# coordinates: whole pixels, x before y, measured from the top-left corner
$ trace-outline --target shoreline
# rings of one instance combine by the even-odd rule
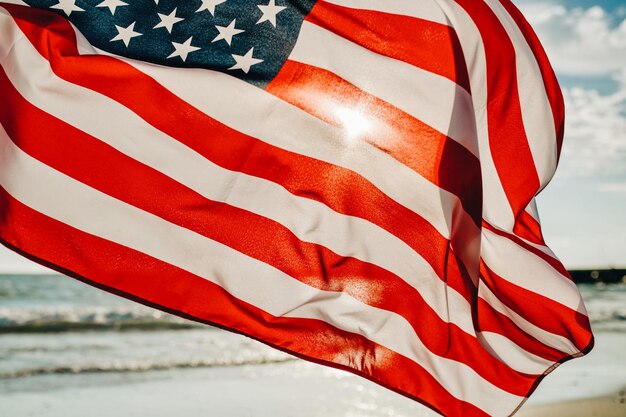
[[[224,417],[387,417],[434,417],[439,415],[416,402],[349,373],[298,360],[284,362],[217,367],[181,368],[140,372],[56,373],[20,378],[0,379],[0,416],[28,417],[109,417],[114,414],[129,417],[188,417],[202,415]],[[623,354],[626,343],[626,332],[598,332],[596,346],[589,355],[563,364],[543,380],[535,392],[514,417],[626,417],[626,361]],[[115,345],[112,335],[93,333],[65,334],[62,346],[67,350],[67,344],[76,344],[76,354],[101,356],[105,351],[95,347],[110,348]],[[150,352],[168,355],[176,345],[171,343],[171,332],[156,332],[147,334],[137,333],[142,339],[129,339],[129,334],[114,334],[128,343],[141,341],[138,359],[145,359],[144,346],[152,346]],[[45,335],[32,335],[31,343],[21,335],[5,335],[1,339],[25,340],[26,345],[41,346],[40,338],[50,339]],[[238,338],[228,333],[209,333],[217,341],[232,347]],[[204,349],[213,346],[202,339],[183,337],[181,342],[197,344]],[[235,349],[241,353],[255,347],[244,344]],[[93,350],[83,351],[88,345]]]
[[[439,415],[415,402],[348,373],[300,361],[290,361],[283,363],[214,368],[179,369],[125,374],[64,374],[0,381],[0,415],[48,417],[109,417],[114,414],[131,417],[159,417],[209,415],[223,417],[324,417],[434,417]],[[581,398],[582,389],[574,400],[571,396],[555,397],[546,392],[530,399],[514,417],[626,417],[626,385],[621,389],[612,388],[611,393],[586,390],[588,398]],[[560,388],[567,390],[558,380],[552,382]]]
[[[622,417],[626,416],[626,387],[612,395],[554,403],[550,404],[532,405],[522,409],[514,415],[517,417]]]

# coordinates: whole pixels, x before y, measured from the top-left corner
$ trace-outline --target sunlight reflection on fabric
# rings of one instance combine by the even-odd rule
[[[337,107],[335,111],[335,116],[345,131],[347,137],[350,141],[354,141],[372,129],[372,124],[365,114],[357,110],[344,107]]]

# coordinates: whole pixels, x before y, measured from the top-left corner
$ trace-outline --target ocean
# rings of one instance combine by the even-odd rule
[[[304,362],[245,337],[179,318],[129,301],[60,275],[0,275],[0,416],[103,416],[112,414],[142,416],[194,415],[235,416],[425,416],[434,414],[418,404],[347,373]],[[572,361],[546,378],[530,402],[543,403],[618,392],[626,387],[626,284],[596,285],[580,285],[597,339],[596,348],[589,357]]]

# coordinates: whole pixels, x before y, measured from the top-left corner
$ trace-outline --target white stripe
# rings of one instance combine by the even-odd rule
[[[470,17],[460,5],[453,0],[437,0],[449,18],[458,36],[468,69],[476,124],[483,183],[483,218],[488,222],[504,230],[512,231],[515,221],[514,216],[490,153],[487,117],[487,93],[486,60],[484,48],[480,32]]]
[[[527,213],[529,213],[539,224],[540,222],[540,218],[537,205],[536,198],[533,198],[525,209]]]
[[[562,352],[573,355],[580,352],[574,344],[567,338],[547,331],[537,326],[530,322],[501,302],[493,292],[484,283],[479,286],[479,297],[486,301],[494,309],[507,317],[523,331],[545,345]]]
[[[223,73],[201,69],[185,69],[185,75],[180,77],[180,70],[125,58],[118,57],[154,79],[166,88],[193,106],[214,119],[243,133],[283,149],[352,170],[366,179],[392,199],[421,216],[445,237],[449,237],[455,208],[462,207],[460,200],[454,195],[436,186],[386,153],[363,141],[355,141],[342,129],[331,126],[298,108],[279,99],[254,86]],[[80,53],[86,55],[104,53],[92,47],[82,36],[77,36]],[[462,213],[469,225],[472,221],[468,214]]]
[[[518,245],[511,240],[483,228],[483,236],[481,250],[482,259],[489,268],[503,279],[511,283],[527,290],[543,296],[582,314],[587,315],[580,293],[574,282],[560,273],[540,257]]]
[[[395,106],[460,143],[474,154],[478,155],[472,100],[468,92],[457,84],[449,79],[398,60],[375,53],[312,23],[305,20],[289,60],[295,61],[327,70],[337,75],[359,88]]]
[[[23,204],[43,214],[77,229],[138,251],[197,275],[220,286],[235,297],[276,316],[322,320],[342,330],[359,334],[416,362],[430,373],[449,392],[456,397],[471,402],[491,415],[503,415],[524,398],[507,393],[485,380],[465,364],[431,354],[415,334],[411,326],[402,316],[363,304],[346,294],[319,290],[295,280],[269,265],[255,260],[228,247],[101,193],[58,172],[25,154],[11,142],[4,129],[0,129],[0,183],[8,193]]]
[[[483,347],[502,362],[506,364],[513,369],[519,372],[540,375],[544,373],[549,368],[554,365],[554,362],[532,354],[528,352],[516,345],[511,343],[509,339],[497,333],[482,331],[477,335]]]
[[[129,109],[103,95],[71,83],[55,76],[48,61],[41,56],[29,42],[16,42],[11,50],[6,49],[9,45],[0,44],[0,56],[6,56],[1,62],[10,81],[23,97],[33,105],[113,147],[128,156],[157,170],[209,199],[226,203],[274,220],[291,230],[300,240],[320,244],[343,256],[349,256],[378,265],[402,278],[419,292],[426,302],[442,320],[452,322],[471,335],[475,334],[472,322],[470,305],[459,293],[447,287],[427,262],[403,241],[379,227],[361,218],[343,215],[314,200],[298,197],[273,182],[222,168],[147,123]],[[85,108],[98,109],[98,112],[84,112]]]
[[[445,15],[439,7],[436,1],[430,0],[422,0],[418,1],[410,0],[392,0],[383,1],[377,0],[328,0],[327,2],[337,5],[350,8],[376,11],[414,17],[446,25],[448,25],[448,21]]]
[[[535,243],[521,237],[517,236],[517,238],[521,240],[524,243],[538,250],[551,257],[560,262],[558,258],[555,254],[548,246]]]
[[[501,22],[513,44],[515,52],[518,89],[522,114],[523,123],[529,145],[540,181],[541,189],[548,183],[554,174],[557,164],[557,143],[552,108],[543,81],[541,70],[531,49],[516,23],[499,1],[495,0],[486,0],[486,2]]]

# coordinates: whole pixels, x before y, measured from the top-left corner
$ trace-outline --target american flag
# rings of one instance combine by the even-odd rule
[[[307,360],[353,372],[418,401],[447,416],[505,416],[516,412],[544,376],[561,363],[590,351],[593,342],[587,314],[576,286],[543,239],[534,198],[554,174],[562,144],[564,109],[559,86],[538,39],[519,11],[507,0],[0,0],[0,235],[3,243],[33,260],[104,289],[175,314],[235,331]]]

